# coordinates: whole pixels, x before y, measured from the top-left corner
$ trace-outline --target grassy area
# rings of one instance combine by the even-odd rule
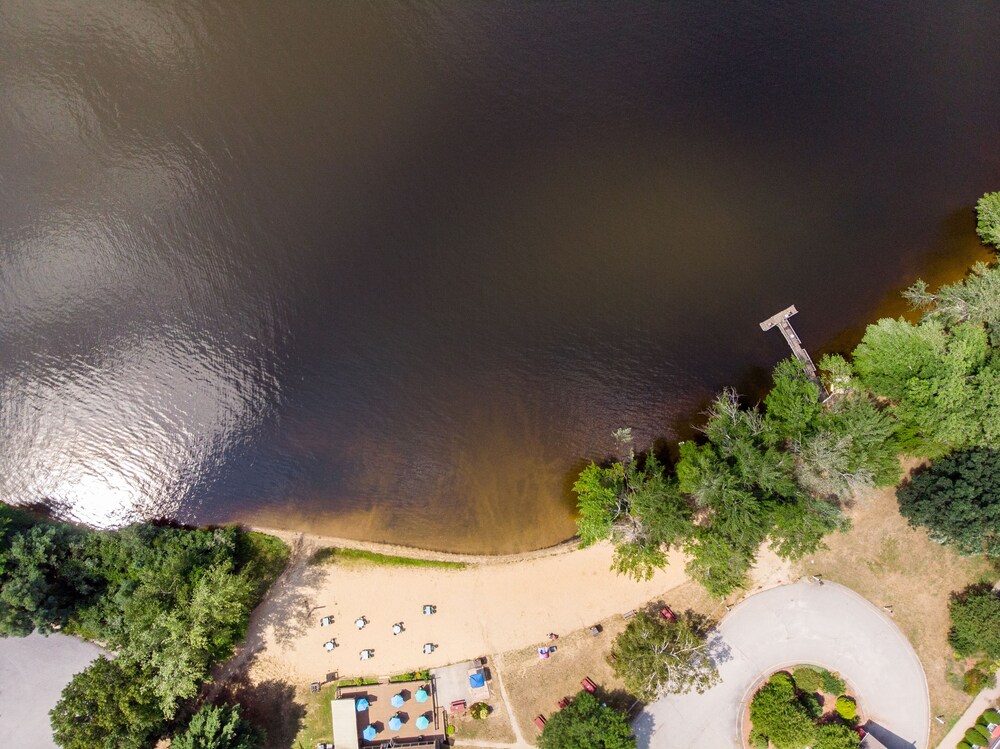
[[[301,728],[292,745],[292,749],[312,749],[320,742],[332,742],[332,720],[330,702],[335,698],[337,687],[353,687],[379,683],[377,679],[356,678],[342,680],[325,685],[318,693],[307,692],[302,699],[305,706],[305,715],[303,719]]]
[[[430,677],[429,671],[421,671],[409,672],[389,677],[389,682],[427,681]]]
[[[853,527],[849,533],[831,535],[826,541],[828,548],[803,560],[800,573],[818,575],[852,588],[879,607],[890,606],[894,621],[907,636],[922,662],[928,681],[932,715],[944,715],[945,724],[931,723],[931,746],[935,745],[972,700],[961,689],[963,663],[955,657],[946,639],[950,624],[948,606],[951,593],[986,577],[992,582],[995,575],[985,559],[963,557],[929,540],[926,531],[911,528],[899,513],[893,488],[872,493],[850,511]]]
[[[433,560],[382,554],[368,551],[333,547],[328,547],[316,551],[310,560],[310,564],[316,565],[327,564],[367,564],[383,566],[436,568],[457,570],[464,569],[467,565],[461,562]]]

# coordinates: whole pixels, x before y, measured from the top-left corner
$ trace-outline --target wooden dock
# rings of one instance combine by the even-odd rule
[[[797,313],[796,307],[792,305],[760,323],[760,328],[765,331],[777,326],[783,335],[794,356],[801,363],[804,373],[819,387],[821,400],[825,400],[828,394],[818,375],[816,367],[791,324],[789,318]]]

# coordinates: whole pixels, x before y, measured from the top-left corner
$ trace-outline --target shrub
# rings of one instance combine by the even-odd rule
[[[956,746],[956,749],[972,749],[971,745],[970,744],[963,740],[964,741],[960,741]]]
[[[773,675],[769,681],[754,695],[750,705],[749,713],[755,735],[769,741],[778,749],[793,749],[811,744],[815,736],[816,726],[806,709],[797,698],[793,681],[787,673],[780,672]]]
[[[811,717],[815,719],[821,717],[823,713],[823,707],[819,699],[815,693],[808,692],[800,695],[800,701],[803,706]]]
[[[1000,724],[1000,712],[992,708],[988,708],[982,715],[989,723]]]
[[[991,740],[991,736],[989,731],[983,726],[976,725],[972,730],[977,732],[981,737],[980,741],[983,742],[982,746],[987,746]]]
[[[812,693],[819,692],[823,685],[823,678],[819,671],[806,666],[796,668],[792,674],[796,687],[803,692]]]
[[[489,715],[490,709],[486,703],[482,702],[476,702],[469,709],[470,714],[474,719],[479,720],[485,719]]]
[[[750,745],[753,749],[768,749],[769,743],[767,736],[763,735],[758,729],[752,728],[748,737]]]
[[[828,671],[824,669],[821,674],[823,685],[823,691],[829,694],[841,694],[846,690],[846,685],[837,673]]]
[[[450,736],[455,734],[457,728],[453,725],[448,725],[446,729],[446,734]]]
[[[970,744],[970,746],[980,746],[983,739],[980,733],[971,727],[965,733],[964,737],[966,742]]]
[[[857,716],[857,706],[855,700],[847,696],[841,696],[837,698],[835,708],[838,715],[846,721],[854,721]]]
[[[967,694],[972,695],[976,695],[985,688],[995,685],[995,675],[984,670],[978,664],[970,669],[963,674],[963,691]]]

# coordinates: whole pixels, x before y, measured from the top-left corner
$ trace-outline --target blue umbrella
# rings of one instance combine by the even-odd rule
[[[417,702],[420,703],[426,702],[428,698],[428,694],[426,690],[421,688],[415,692],[414,697]]]
[[[395,694],[391,699],[391,705],[395,708],[402,707],[405,701],[401,694]]]
[[[369,701],[365,698],[359,698],[356,702],[356,708],[357,712],[363,712],[369,709]]]
[[[390,730],[397,731],[401,729],[402,723],[398,717],[394,716],[388,720],[388,725]]]
[[[369,725],[363,730],[362,734],[363,738],[367,741],[372,741],[375,739],[377,732],[373,725]]]
[[[424,715],[421,715],[416,718],[415,724],[418,729],[423,730],[427,728],[429,724],[428,718]]]

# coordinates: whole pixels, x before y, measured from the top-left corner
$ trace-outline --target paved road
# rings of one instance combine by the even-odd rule
[[[744,600],[721,622],[717,642],[721,683],[703,695],[671,696],[652,704],[637,717],[634,725],[640,749],[723,749],[742,746],[738,722],[743,704],[761,676],[790,665],[807,662],[839,672],[855,691],[868,718],[889,732],[892,747],[928,748],[930,712],[926,681],[921,664],[905,636],[881,611],[851,590],[829,582],[821,585],[802,582],[768,590]]]
[[[60,635],[44,636],[33,634],[25,638],[0,638],[0,746],[28,749],[56,749],[51,734],[48,713],[57,702],[62,689],[74,674],[81,671],[102,652],[98,647],[71,637]]]

